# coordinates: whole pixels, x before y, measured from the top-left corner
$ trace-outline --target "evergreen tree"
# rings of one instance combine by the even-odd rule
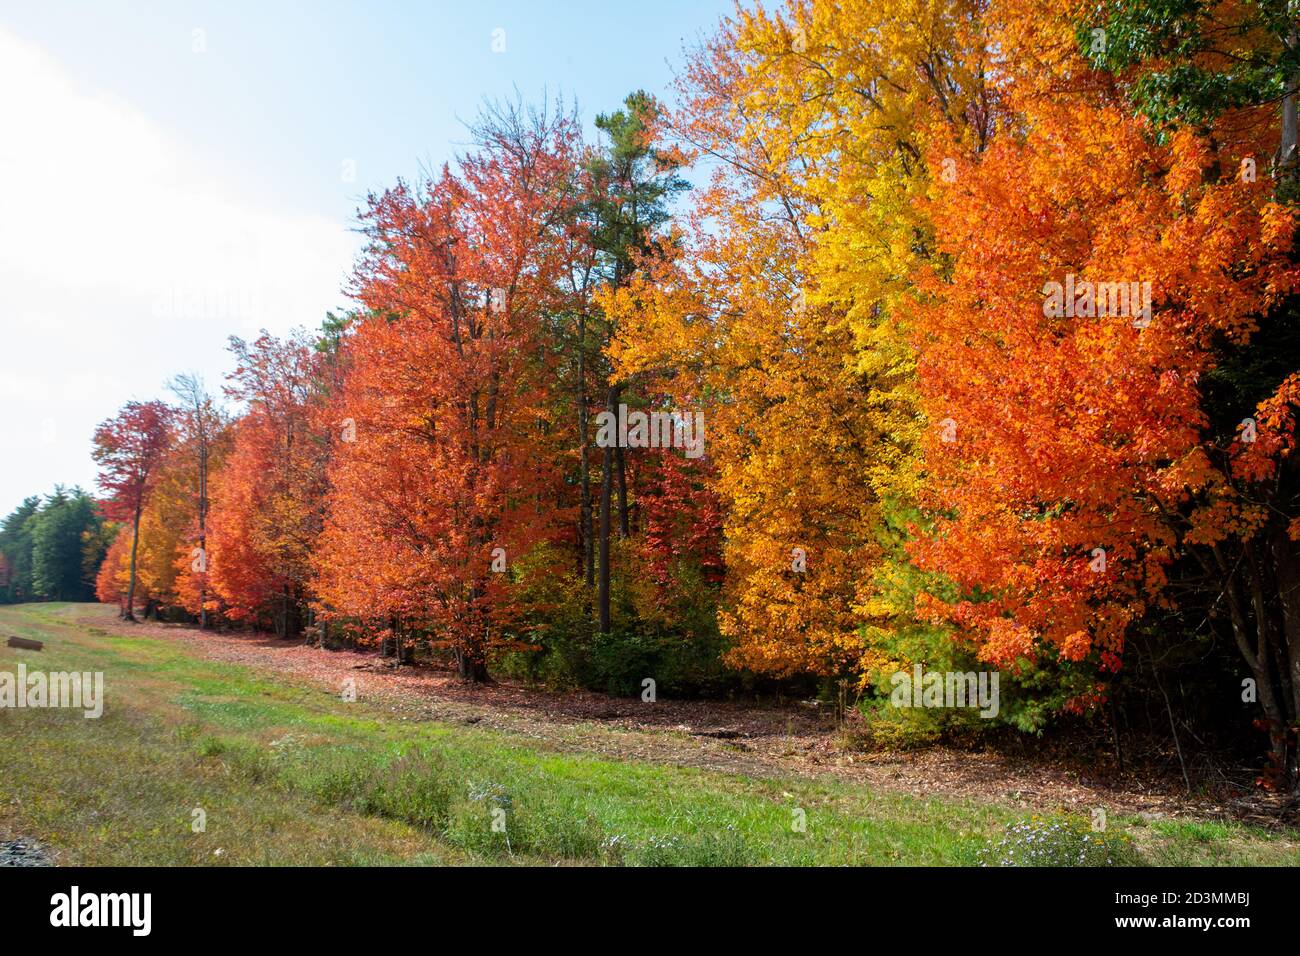
[[[84,574],[84,549],[87,538],[96,536],[100,520],[95,503],[81,488],[66,489],[57,485],[32,522],[31,535],[32,590],[35,596],[54,601],[77,601],[93,599]]]
[[[0,602],[15,603],[32,600],[34,595],[32,584],[32,522],[40,507],[40,497],[32,496],[25,499],[0,525],[0,554],[4,554],[7,571],[7,579],[0,583]]]

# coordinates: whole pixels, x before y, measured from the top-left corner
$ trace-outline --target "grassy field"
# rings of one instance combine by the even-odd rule
[[[598,864],[603,865],[975,865],[1006,860],[1087,863],[1300,865],[1298,837],[1216,822],[1111,818],[1101,836],[1077,818],[1029,819],[1012,807],[883,794],[831,778],[766,779],[564,752],[562,744],[462,725],[399,718],[366,701],[349,702],[303,683],[205,659],[179,643],[156,637],[124,638],[73,622],[86,606],[48,604],[0,608],[0,638],[14,635],[46,641],[42,653],[0,647],[0,669],[104,672],[106,705],[102,719],[85,719],[78,710],[0,710],[0,840],[35,837],[64,865]],[[202,811],[204,830],[195,833],[196,811]]]

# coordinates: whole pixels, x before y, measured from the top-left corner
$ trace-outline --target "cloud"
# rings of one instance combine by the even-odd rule
[[[346,224],[322,216],[254,206],[222,170],[221,157],[194,155],[180,131],[163,127],[125,101],[77,81],[65,67],[36,45],[0,28],[0,206],[0,395],[9,425],[0,430],[0,506],[7,510],[26,494],[47,491],[55,481],[87,483],[92,477],[88,441],[94,425],[131,397],[156,397],[174,372],[197,369],[215,383],[227,363],[222,350],[226,335],[317,325],[326,310],[344,303],[341,291],[358,244]]]

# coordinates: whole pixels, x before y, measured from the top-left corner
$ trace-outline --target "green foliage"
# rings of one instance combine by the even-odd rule
[[[33,600],[36,596],[32,583],[32,534],[35,516],[40,508],[40,499],[35,495],[24,500],[0,525],[0,555],[5,559],[4,579],[0,580],[0,597],[7,603],[16,603]]]
[[[1141,111],[1160,126],[1185,125],[1203,127],[1226,111],[1276,102],[1282,97],[1288,78],[1300,70],[1300,49],[1288,49],[1284,37],[1293,27],[1286,0],[1262,0],[1240,5],[1241,19],[1226,24],[1216,17],[1218,4],[1203,0],[1114,0],[1099,5],[1092,16],[1078,26],[1078,44],[1097,67],[1118,73],[1141,66],[1132,94]],[[1214,66],[1207,66],[1206,54],[1223,54]],[[1093,30],[1105,29],[1105,44],[1097,42]]]
[[[699,569],[681,561],[671,569],[671,580],[663,588],[647,583],[631,547],[618,547],[612,585],[614,624],[609,634],[600,634],[591,616],[592,595],[578,574],[557,575],[547,570],[555,559],[549,548],[538,549],[514,565],[515,602],[523,611],[515,636],[536,649],[499,652],[491,662],[496,672],[562,689],[579,686],[623,696],[639,696],[646,678],[654,679],[657,693],[681,696],[722,693],[738,686],[743,678],[720,662],[725,643],[716,625],[716,590],[705,582]]]
[[[90,600],[93,596],[93,579],[87,581],[85,545],[99,541],[98,529],[102,523],[92,499],[78,488],[69,492],[60,487],[48,499],[35,518],[32,533],[32,585],[35,593],[48,600]]]
[[[618,286],[632,271],[634,254],[647,251],[649,238],[670,218],[668,205],[674,196],[690,187],[677,171],[681,164],[677,157],[653,145],[653,132],[659,121],[660,108],[654,98],[643,91],[636,91],[625,97],[623,109],[596,116],[595,125],[607,138],[605,149],[591,158],[587,170],[596,186],[596,194],[585,213],[596,223],[592,242],[606,260],[612,282]]]
[[[958,591],[943,577],[920,571],[907,560],[905,548],[909,529],[924,520],[918,510],[889,507],[887,523],[880,541],[894,557],[882,562],[874,580],[874,596],[867,606],[869,622],[861,628],[864,645],[874,650],[863,674],[866,691],[858,707],[868,719],[868,732],[874,744],[895,747],[917,746],[948,738],[979,734],[1008,725],[1024,733],[1040,734],[1069,701],[1095,686],[1097,669],[1092,663],[1073,664],[1047,658],[1019,670],[1005,668],[998,671],[998,710],[994,717],[982,717],[979,708],[898,707],[891,704],[895,673],[912,674],[914,665],[920,664],[924,673],[992,673],[990,666],[977,658],[975,648],[956,642],[949,628],[919,620],[914,611],[918,594],[929,593],[947,602],[955,599]]]
[[[42,502],[36,497],[28,498],[0,524],[0,555],[3,559],[0,575],[0,602],[14,603],[33,600],[80,601],[94,600],[94,576],[109,541],[104,522],[93,499],[79,488],[67,489],[57,485],[55,491]]]

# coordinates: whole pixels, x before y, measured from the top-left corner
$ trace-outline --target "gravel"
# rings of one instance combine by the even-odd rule
[[[53,865],[50,858],[40,846],[33,841],[19,839],[10,841],[0,841],[0,867],[36,867]]]

